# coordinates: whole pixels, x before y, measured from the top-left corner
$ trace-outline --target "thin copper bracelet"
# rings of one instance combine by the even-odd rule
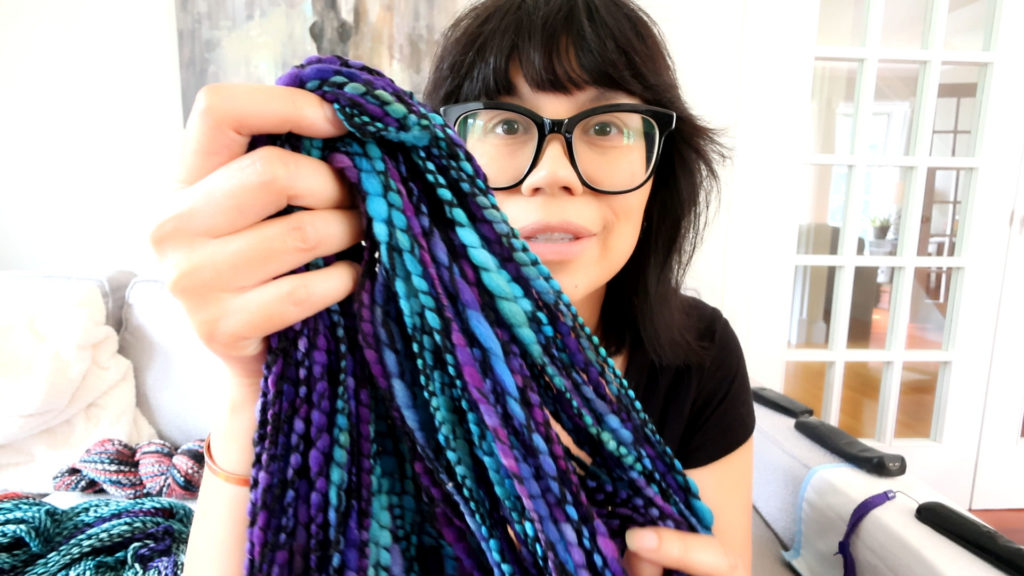
[[[238,486],[247,487],[251,487],[251,480],[250,476],[237,474],[226,471],[217,464],[212,455],[210,445],[210,435],[208,435],[204,443],[204,454],[206,470],[210,472],[216,477],[230,484]]]

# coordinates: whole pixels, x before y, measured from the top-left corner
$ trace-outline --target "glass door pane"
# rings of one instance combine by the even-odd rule
[[[823,412],[823,402],[826,386],[832,365],[826,362],[787,362],[785,370],[783,393],[801,402],[814,410],[815,415],[820,416]]]
[[[854,267],[853,291],[849,318],[847,347],[853,349],[885,349],[888,340],[889,326],[888,299],[891,282],[881,283],[883,270],[878,267]],[[883,285],[887,290],[882,290]]]
[[[883,61],[878,64],[875,93],[872,110],[873,120],[872,124],[873,128],[868,148],[871,153],[895,156],[909,154],[915,127],[914,119],[917,108],[917,97],[923,67],[921,63]]]
[[[977,98],[981,90],[980,85],[986,69],[985,65],[963,64],[943,64],[941,71],[936,104],[936,112],[933,125],[930,155],[938,157],[968,157],[974,155],[975,143],[980,109],[977,105]]]
[[[839,231],[845,218],[845,207],[849,190],[851,167],[839,165],[816,165],[809,168],[809,180],[803,188],[802,202],[795,203],[794,208],[805,212],[800,222],[797,234],[797,254],[805,254],[834,255],[838,253]]]
[[[918,256],[959,256],[961,243],[957,242],[964,207],[970,194],[973,169],[949,168],[929,168],[926,181],[917,252]]]
[[[994,0],[952,0],[949,2],[944,43],[944,47],[948,50],[988,50],[991,37],[991,26],[995,5]],[[897,4],[907,0],[898,0]]]
[[[948,364],[935,362],[905,362],[903,368],[900,383],[900,394],[898,402],[895,434],[896,438],[931,438],[937,397],[939,390],[940,371]]]
[[[930,5],[930,0],[898,0],[885,2],[881,38],[881,45],[886,48],[899,49],[915,49],[922,48],[925,41],[926,24],[928,20]]]
[[[859,197],[858,235],[863,240],[858,245],[857,255],[888,256],[896,255],[899,249],[901,216],[914,171],[910,168],[891,166],[870,166],[865,169],[864,192]]]
[[[793,299],[791,310],[789,348],[830,348],[830,332],[837,268],[825,266],[801,266],[797,268],[794,276]]]
[[[811,120],[813,139],[813,152],[825,154],[848,154],[852,152],[853,134],[853,122],[859,66],[857,62],[826,60],[815,61],[812,93]]]
[[[864,42],[867,19],[867,0],[822,0],[819,9],[818,37],[817,44],[821,46],[862,46]]]
[[[878,420],[879,406],[883,374],[886,365],[881,362],[847,362],[843,372],[843,379],[839,427],[854,436],[861,438],[874,438]]]
[[[948,344],[946,338],[949,326],[948,314],[950,301],[954,299],[955,281],[959,272],[957,268],[941,267],[915,268],[913,279],[906,344],[907,349],[946,349]]]

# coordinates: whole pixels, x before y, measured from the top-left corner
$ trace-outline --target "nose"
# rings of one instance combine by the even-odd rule
[[[530,196],[543,192],[563,192],[575,195],[581,194],[584,188],[572,166],[564,137],[560,134],[550,134],[543,143],[540,155],[533,169],[527,176],[521,185],[521,194]]]

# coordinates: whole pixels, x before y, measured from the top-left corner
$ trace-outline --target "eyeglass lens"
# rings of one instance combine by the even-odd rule
[[[587,185],[600,191],[617,192],[631,189],[645,181],[651,171],[659,142],[657,125],[649,118],[638,112],[611,112],[588,117],[577,123],[572,132],[572,152],[578,172]],[[542,142],[538,137],[537,127],[530,118],[509,110],[483,109],[464,114],[456,121],[455,128],[488,177],[489,186],[496,189],[511,187],[519,183],[527,173]]]

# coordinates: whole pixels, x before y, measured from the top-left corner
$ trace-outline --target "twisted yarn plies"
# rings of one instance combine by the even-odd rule
[[[90,446],[75,463],[60,470],[54,477],[54,489],[58,491],[79,492],[106,492],[118,497],[130,499],[153,496],[181,499],[196,499],[202,478],[204,461],[202,440],[192,441],[175,450],[169,443],[158,439],[133,445],[118,439],[103,439]]]
[[[485,183],[485,176],[444,121],[376,70],[339,57],[312,57],[286,74],[277,83],[309,90],[332,103],[350,130],[346,137],[324,140],[287,135],[256,138],[252,146],[272,144],[328,161],[362,195],[366,232],[361,282],[351,297],[270,338],[261,393],[250,511],[248,572],[256,574],[625,574],[620,562],[626,527],[649,524],[708,533],[712,516],[613,363],[550,274],[507,221]],[[551,421],[559,422],[589,461],[576,457],[559,440]],[[337,260],[318,259],[301,270],[319,269]]]
[[[0,574],[26,576],[50,576],[60,574],[100,576],[128,575],[169,576],[180,574],[183,566],[184,553],[193,514],[191,508],[180,502],[162,498],[143,498],[129,501],[110,498],[95,499],[77,504],[65,510],[45,502],[27,497],[0,498]]]

